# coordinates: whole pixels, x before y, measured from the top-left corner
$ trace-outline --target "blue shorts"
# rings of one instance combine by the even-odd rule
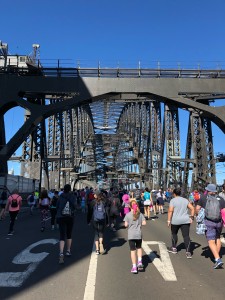
[[[205,219],[205,222],[204,220],[207,229],[206,230],[206,237],[208,241],[210,240],[214,240],[219,239],[222,231],[223,225],[222,221],[220,222],[216,222],[218,223]]]

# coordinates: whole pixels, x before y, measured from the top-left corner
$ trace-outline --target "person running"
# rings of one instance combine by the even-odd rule
[[[10,223],[8,235],[13,235],[14,233],[14,224],[18,214],[22,205],[22,199],[20,195],[19,194],[17,189],[15,189],[12,194],[12,195],[9,196],[7,201],[4,214],[5,214],[5,212],[9,211],[10,219]]]
[[[7,188],[4,186],[3,190],[1,194],[0,200],[1,208],[0,216],[0,220],[3,220],[4,219],[4,215],[6,214],[4,214],[7,201],[8,196],[7,192]]]
[[[63,193],[60,195],[56,205],[57,213],[56,215],[57,223],[59,226],[60,239],[59,246],[60,253],[59,254],[59,264],[63,264],[64,262],[64,252],[65,242],[66,244],[66,251],[65,256],[69,257],[71,256],[72,234],[73,227],[74,223],[74,214],[76,207],[76,200],[74,195],[71,191],[71,185],[67,183],[64,187]]]
[[[57,210],[57,204],[59,196],[58,195],[58,191],[56,191],[55,190],[54,195],[51,200],[50,202],[50,206],[51,222],[51,229],[54,230],[55,228],[56,223],[55,225]]]
[[[143,201],[144,209],[144,215],[147,221],[148,220],[150,219],[150,210],[151,198],[151,194],[148,188],[146,186],[144,193],[142,195],[144,202]]]
[[[131,211],[127,214],[126,215],[124,219],[125,224],[124,224],[127,229],[128,227],[128,238],[130,249],[132,266],[131,273],[137,274],[139,269],[139,271],[143,270],[144,267],[142,261],[142,236],[141,227],[142,225],[146,225],[146,221],[142,213],[140,213],[140,210],[135,200],[131,200],[130,205]],[[137,256],[138,258],[138,264],[137,261]]]
[[[222,217],[221,212],[225,214],[225,200],[221,197],[217,195],[217,188],[215,184],[208,184],[206,188],[207,192],[206,196],[202,195],[196,206],[196,214],[198,215],[202,207],[205,209],[205,218],[204,222],[206,226],[206,230],[205,234],[208,242],[209,247],[214,257],[215,261],[213,268],[216,269],[220,268],[224,264],[220,257],[221,243],[220,236],[222,231],[223,225]]]
[[[100,190],[96,190],[94,193],[94,198],[96,198],[92,201],[93,221],[93,225],[95,232],[95,239],[96,253],[97,255],[101,254],[105,254],[104,241],[104,231],[106,223],[105,197],[103,195]]]
[[[110,202],[109,207],[110,225],[110,227],[112,231],[116,231],[116,225],[117,217],[119,216],[120,212],[121,205],[120,200],[118,196],[118,192],[112,192],[112,196],[109,199]]]
[[[41,213],[41,232],[44,232],[46,225],[46,223],[48,216],[49,207],[50,203],[50,199],[48,195],[48,191],[46,190],[42,190],[39,200],[39,206]]]
[[[186,250],[186,256],[188,259],[192,258],[191,247],[191,243],[189,235],[190,228],[190,224],[193,222],[195,213],[193,205],[188,201],[188,199],[181,197],[181,190],[180,188],[176,188],[173,190],[173,194],[174,198],[172,198],[169,205],[168,216],[168,227],[171,226],[172,241],[172,245],[169,249],[168,247],[168,252],[175,254],[177,254],[177,247],[178,237],[177,235],[180,228],[181,230],[183,238]],[[189,217],[188,208],[191,212],[191,214]]]

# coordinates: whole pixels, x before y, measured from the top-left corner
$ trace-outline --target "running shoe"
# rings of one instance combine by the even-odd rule
[[[186,252],[186,256],[189,260],[190,259],[192,258],[192,254],[190,252]]]
[[[7,234],[10,236],[12,236],[14,233],[14,231],[11,231]]]
[[[223,263],[221,259],[218,259],[218,261],[217,259],[213,268],[216,269],[220,268],[221,266],[222,268]]]
[[[140,271],[144,269],[144,264],[143,266],[142,262],[138,262],[137,269],[138,267],[138,271]]]
[[[96,250],[96,254],[99,255],[100,253],[100,251],[98,250]]]
[[[64,264],[64,255],[61,253],[59,257],[59,264]]]
[[[169,253],[177,254],[177,249],[173,247],[168,248],[170,247],[167,248],[167,249]]]
[[[70,257],[71,256],[71,252],[67,250],[65,256]]]
[[[131,272],[131,273],[136,274],[138,273],[137,267],[132,267]]]

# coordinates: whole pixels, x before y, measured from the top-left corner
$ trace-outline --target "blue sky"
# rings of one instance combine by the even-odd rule
[[[191,0],[187,1],[175,0],[142,1],[130,0],[115,0],[111,1],[95,0],[69,0],[59,1],[41,0],[37,1],[17,0],[8,2],[0,0],[1,8],[1,25],[0,40],[9,44],[9,53],[30,54],[32,50],[32,43],[40,43],[40,59],[46,63],[52,63],[59,59],[64,63],[76,66],[78,61],[82,67],[96,67],[99,60],[102,67],[117,67],[118,63],[122,67],[137,67],[139,60],[142,67],[157,67],[157,61],[163,67],[175,67],[179,65],[184,68],[225,68],[225,0]],[[17,116],[21,109],[14,109],[6,114],[7,139],[12,135],[23,121],[23,116],[15,123],[12,116]],[[224,134],[213,125],[213,132],[215,144],[215,152],[224,152]],[[218,183],[225,178],[225,173],[219,173],[217,177]],[[225,172],[224,164],[218,164],[218,172]],[[185,156],[185,145],[181,155]],[[18,165],[14,163],[13,168],[18,169]]]

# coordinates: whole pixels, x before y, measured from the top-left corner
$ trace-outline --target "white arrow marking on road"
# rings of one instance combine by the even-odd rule
[[[48,255],[49,254],[48,252],[36,253],[30,253],[30,250],[34,248],[39,245],[46,244],[54,244],[58,243],[58,239],[45,239],[38,242],[34,243],[21,252],[15,257],[14,258],[12,262],[15,264],[30,264],[24,272],[6,272],[0,273],[0,287],[20,287],[23,283],[37,267],[41,261],[45,259]]]
[[[155,266],[166,282],[167,281],[177,281],[177,279],[167,250],[165,243],[158,241],[143,241],[142,243],[142,247],[145,252],[149,257],[151,261]],[[161,259],[158,258],[156,254],[152,251],[149,245],[156,245],[156,243],[159,247],[160,257]]]

